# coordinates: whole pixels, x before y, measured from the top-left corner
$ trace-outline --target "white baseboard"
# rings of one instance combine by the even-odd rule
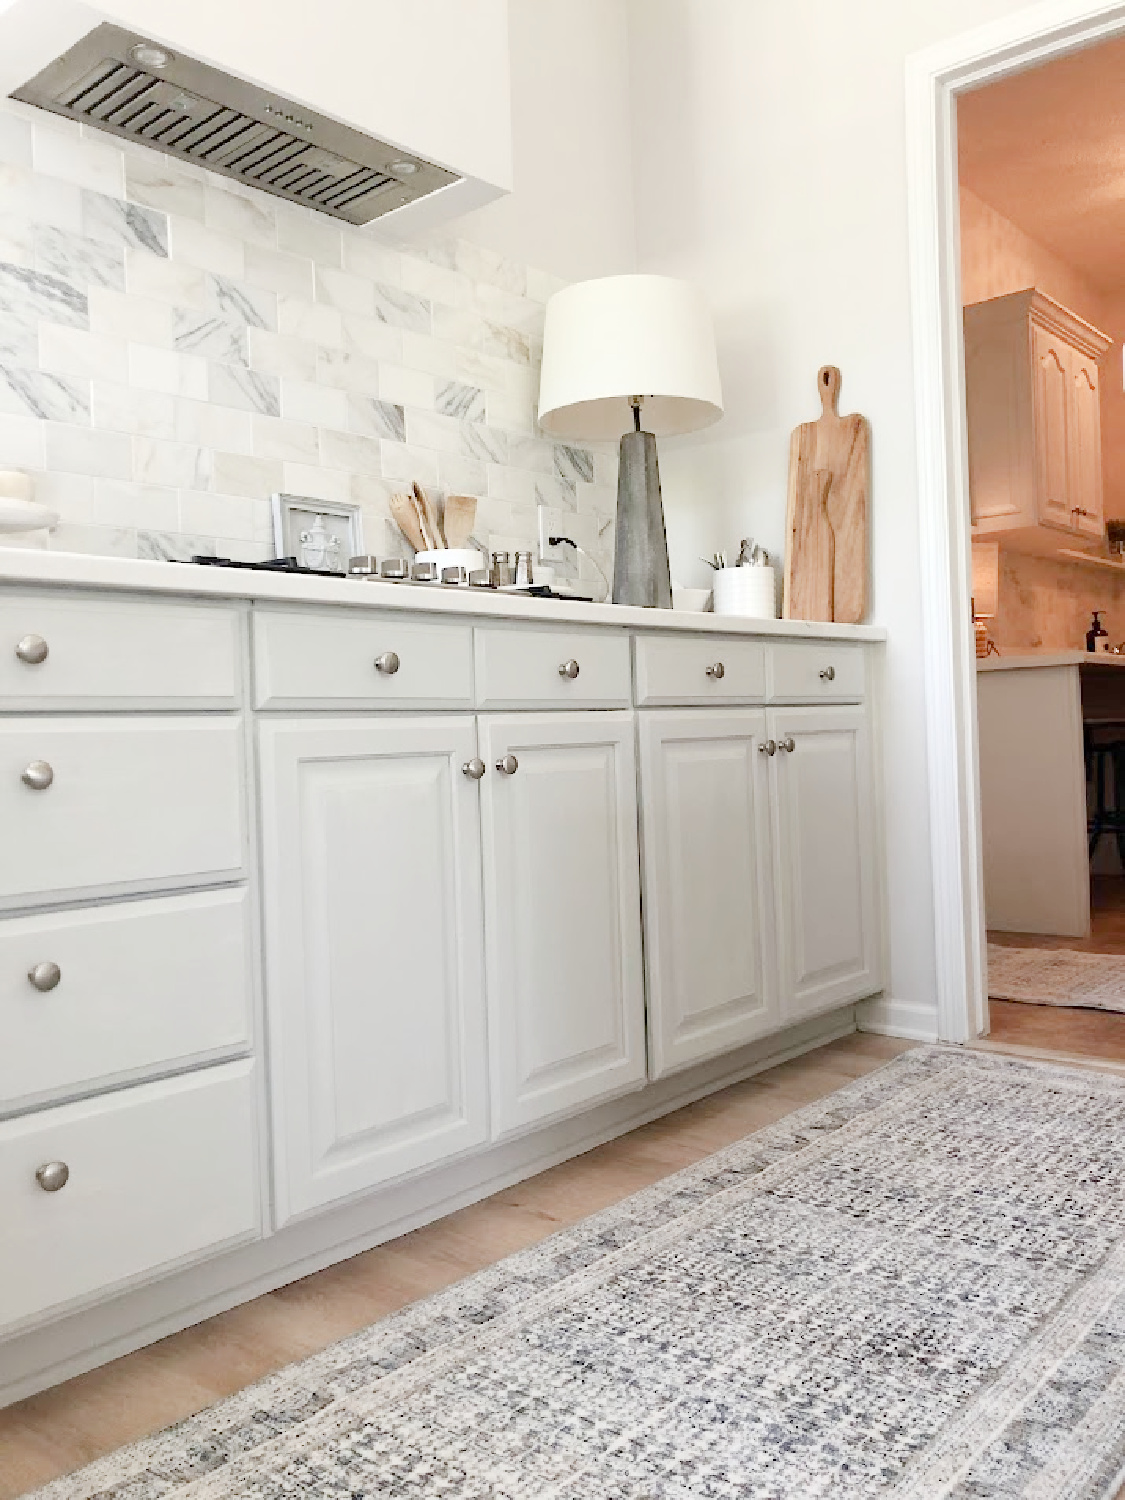
[[[939,1039],[936,1008],[921,1003],[896,1000],[884,997],[876,997],[859,1004],[856,1009],[857,1029],[862,1032],[871,1032],[933,1043]]]
[[[506,1142],[297,1223],[269,1237],[139,1287],[0,1344],[0,1407],[10,1404],[451,1213],[725,1087],[856,1030],[855,1008],[851,1006],[804,1022],[723,1057],[657,1081],[633,1093],[519,1139]]]

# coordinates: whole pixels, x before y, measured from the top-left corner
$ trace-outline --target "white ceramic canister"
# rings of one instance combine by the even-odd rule
[[[714,614],[766,619],[776,618],[775,570],[768,566],[735,566],[716,570],[714,574]]]

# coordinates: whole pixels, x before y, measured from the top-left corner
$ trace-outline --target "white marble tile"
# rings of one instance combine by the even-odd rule
[[[375,439],[354,434],[324,429],[320,431],[320,461],[328,467],[346,470],[352,472],[381,475],[383,471],[380,453],[380,442]]]
[[[525,296],[527,285],[527,273],[523,265],[502,256],[489,248],[464,239],[451,239],[428,245],[427,254],[434,263],[462,272],[471,283],[488,283],[514,295]]]
[[[475,351],[504,360],[525,364],[530,363],[530,337],[514,328],[490,321],[473,309],[448,307],[435,302],[433,309],[433,333],[435,338],[462,348]]]
[[[34,231],[30,220],[0,210],[0,262],[29,269],[34,268]]]
[[[553,449],[553,466],[556,477],[572,486],[580,481],[591,486],[594,482],[594,457],[590,450],[574,444],[566,444],[555,442]]]
[[[404,442],[406,438],[404,411],[400,405],[363,395],[352,393],[346,397],[347,407],[346,426],[350,431],[358,434]]]
[[[402,335],[402,345],[400,363],[406,368],[442,379],[464,379],[456,347],[445,341],[440,341],[432,336],[404,331]],[[477,383],[469,376],[468,383]]]
[[[516,330],[526,336],[542,336],[545,312],[542,304],[529,298],[516,295],[488,283],[480,283],[474,286],[473,306],[491,323]]]
[[[72,280],[23,267],[0,264],[0,324],[9,319],[24,322],[39,318],[74,327],[89,327],[89,300],[85,291]]]
[[[245,455],[216,452],[212,456],[212,489],[218,493],[267,499],[283,487],[283,467],[281,461]]]
[[[63,523],[85,525],[96,524],[98,520],[95,497],[97,484],[101,482],[91,475],[55,471],[35,474],[34,479],[35,499],[57,511]]]
[[[34,264],[37,270],[69,281],[78,287],[102,286],[118,291],[125,291],[125,247],[104,245],[53,225],[38,225],[34,228],[32,241]]]
[[[125,189],[127,197],[135,203],[172,215],[180,215],[199,220],[203,218],[205,189],[204,183],[184,169],[178,161],[151,150],[138,150],[125,153]]]
[[[468,458],[473,458],[486,463],[506,463],[509,450],[509,437],[505,431],[474,422],[462,421],[460,425],[461,439],[461,453]]]
[[[285,420],[341,429],[346,429],[348,404],[345,392],[327,385],[282,377],[280,393],[281,413]]]
[[[213,537],[182,533],[177,530],[161,533],[140,529],[137,533],[137,555],[142,559],[162,561],[188,561],[195,555],[216,556],[218,551]]]
[[[280,250],[312,258],[319,266],[342,267],[342,235],[340,225],[331,219],[300,207],[282,202],[277,207],[277,246]]]
[[[173,259],[218,274],[240,279],[245,274],[245,250],[243,241],[232,236],[212,229],[192,218],[174,213],[169,220],[170,252]]]
[[[278,327],[282,334],[324,346],[341,347],[343,343],[343,317],[338,309],[297,298],[281,295],[278,300]]]
[[[556,292],[562,290],[568,283],[559,277],[548,272],[529,267],[526,273],[526,291],[528,298],[545,304]]]
[[[535,484],[535,496],[537,504],[571,512],[578,511],[575,487],[567,484],[552,474],[537,474]]]
[[[440,485],[449,493],[483,495],[487,493],[487,470],[485,464],[476,459],[463,457],[459,455],[440,453],[438,457]]]
[[[17,414],[0,413],[0,469],[43,469],[45,465],[45,437],[42,424],[34,417]]]
[[[433,410],[436,406],[436,384],[434,375],[393,363],[380,362],[378,369],[378,396],[399,405]]]
[[[32,166],[32,124],[3,111],[0,115],[0,163],[16,166],[27,169]]]
[[[383,366],[375,359],[353,349],[334,349],[322,348],[318,353],[316,365],[316,379],[320,385],[344,391],[352,390],[372,394],[378,390]]]
[[[135,530],[105,526],[60,525],[47,537],[47,550],[68,553],[78,553],[96,556],[125,557],[132,558],[137,556],[137,536]]]
[[[174,530],[178,523],[178,498],[176,489],[111,479],[95,479],[94,484],[93,510],[98,524],[132,528],[149,528],[159,530]]]
[[[208,307],[209,301],[206,274],[197,267],[152,254],[145,250],[127,249],[125,257],[126,277],[126,289],[129,294],[167,303],[180,307],[202,310]]]
[[[95,379],[92,385],[92,419],[95,427],[147,437],[173,441],[176,435],[175,402],[172,396],[164,392],[144,390],[111,381]]]
[[[89,320],[91,330],[136,343],[150,344],[166,348],[173,346],[173,308],[168,304],[120,293],[104,287],[92,287],[89,292]]]
[[[45,176],[64,180],[103,195],[123,197],[125,189],[124,157],[122,151],[114,145],[111,138],[104,135],[98,140],[84,138],[77,129],[58,129],[52,119],[37,124],[34,131],[33,158],[34,169]]]
[[[380,445],[383,476],[390,480],[410,483],[414,480],[426,485],[437,485],[439,481],[437,455],[432,452],[383,439]]]
[[[414,447],[455,454],[463,454],[463,447],[460,421],[454,418],[446,417],[430,411],[407,408],[405,415],[406,441]]]
[[[250,367],[269,375],[286,376],[304,380],[314,380],[317,374],[317,345],[313,342],[251,327],[248,331]]]
[[[216,404],[236,407],[274,417],[280,416],[279,378],[238,366],[210,363],[208,379],[209,399]]]
[[[246,282],[210,273],[206,281],[208,303],[228,319],[264,330],[278,331],[278,300],[276,294],[266,289],[252,286]]]
[[[253,437],[254,415],[247,410],[215,405],[205,401],[189,400],[178,400],[176,406],[176,436],[178,441],[199,446],[205,449],[251,454],[254,448]]]
[[[396,287],[373,282],[374,315],[377,320],[393,327],[419,334],[428,334],[432,331],[431,304],[425,299]]]
[[[487,468],[488,478],[488,494],[495,499],[516,504],[535,504],[536,494],[536,475],[534,471],[503,465],[489,464]]]
[[[343,265],[346,270],[388,286],[401,286],[401,268],[402,256],[400,250],[381,241],[369,230],[344,228],[342,237],[343,243]]]
[[[442,303],[451,307],[467,307],[473,304],[475,290],[471,281],[463,273],[426,259],[404,254],[402,260],[402,274],[401,283],[404,290],[429,301]]]
[[[245,366],[249,364],[249,343],[246,325],[214,309],[202,311],[176,308],[174,312],[174,347],[179,353],[190,354],[210,360]]]
[[[485,420],[486,412],[485,393],[479,387],[458,381],[441,381],[436,384],[435,391],[434,408],[439,414],[479,422]]]
[[[87,380],[95,377],[122,382],[128,379],[128,347],[124,340],[83,330],[42,321],[38,329],[39,350],[38,365],[44,371]]]
[[[133,439],[133,476],[138,482],[167,487],[197,489],[205,489],[209,486],[211,456],[209,451],[190,443],[162,441],[150,438],[138,437]]]
[[[108,244],[143,249],[157,256],[167,256],[169,252],[169,232],[167,215],[121,199],[87,189],[81,191],[83,231],[86,237]]]
[[[5,211],[38,224],[51,225],[76,233],[82,229],[82,191],[77,185],[58,179],[45,177],[27,168],[0,162],[0,199]]]
[[[615,489],[617,484],[619,460],[617,445],[593,445],[594,459],[594,480],[597,485],[609,485]]]
[[[315,301],[337,308],[343,313],[355,313],[372,316],[375,309],[375,286],[369,279],[334,267],[317,265],[315,269]]]
[[[403,331],[376,318],[358,314],[350,313],[343,316],[344,346],[375,360],[397,362],[402,360],[404,340],[407,336]]]
[[[554,444],[550,440],[514,433],[509,434],[507,462],[514,468],[532,470],[540,474],[554,474]]]
[[[128,380],[130,384],[144,390],[152,390],[203,402],[207,396],[207,361],[201,357],[144,345],[128,344]]]
[[[90,421],[90,403],[89,382],[83,379],[0,363],[0,409],[14,415],[28,415],[42,420],[87,425]]]
[[[485,412],[487,424],[531,436],[535,431],[535,405],[525,398],[512,396],[506,392],[491,390],[485,393]]]
[[[350,482],[351,476],[347,470],[292,463],[284,463],[283,486],[285,492],[337,502],[347,502],[350,497]]]
[[[315,426],[302,422],[252,415],[253,439],[253,452],[257,457],[287,461],[315,463],[319,456],[318,432]],[[284,388],[282,400],[284,410]]]
[[[389,520],[389,501],[393,488],[381,477],[366,473],[351,474],[349,490],[352,502],[362,505],[364,513],[365,545],[377,555],[386,555],[386,541],[380,554],[376,536],[367,532],[368,521],[376,518]]]
[[[206,186],[204,221],[209,228],[254,245],[272,249],[277,246],[277,229],[276,200],[266,194],[236,188],[218,180],[210,180]]]
[[[248,282],[274,292],[311,302],[315,300],[314,287],[314,267],[311,259],[282,252],[253,243],[247,243],[245,250],[245,277]]]
[[[132,439],[127,435],[95,430],[91,428],[48,422],[45,429],[47,468],[57,471],[92,475],[98,477],[129,479],[133,477]]]
[[[215,537],[252,541],[256,539],[258,509],[263,504],[263,500],[235,494],[209,493],[186,488],[179,495],[179,524],[182,531],[209,534]]]

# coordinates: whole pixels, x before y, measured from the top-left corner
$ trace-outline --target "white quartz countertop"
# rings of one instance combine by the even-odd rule
[[[1067,651],[1040,651],[994,655],[977,661],[978,672],[1046,667],[1077,666],[1125,668],[1125,654],[1118,655],[1106,652],[1091,653],[1076,649]]]
[[[650,630],[880,642],[887,638],[884,627],[752,619],[685,611],[659,610],[502,594],[486,590],[271,573],[259,571],[0,547],[0,585],[70,587],[219,599],[417,611],[454,616],[503,619],[554,624],[610,626],[628,630]]]

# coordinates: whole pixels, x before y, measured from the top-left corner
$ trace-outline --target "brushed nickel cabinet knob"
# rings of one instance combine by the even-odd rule
[[[41,992],[48,992],[54,989],[59,983],[61,979],[61,970],[58,964],[52,961],[45,961],[34,965],[28,972],[28,978],[32,986]]]
[[[21,775],[21,779],[25,785],[34,790],[45,790],[53,783],[54,773],[50,764],[44,761],[37,760],[28,764]]]
[[[399,655],[392,650],[381,654],[376,658],[374,663],[376,670],[385,675],[393,675],[398,672],[401,665]]]
[[[574,659],[570,659],[559,665],[558,671],[560,676],[567,679],[572,680],[576,679],[579,675],[580,670],[579,663]]]
[[[834,680],[836,675],[834,666],[830,665],[820,671],[819,675],[821,679],[829,682]]]
[[[777,742],[772,739],[767,739],[759,744],[758,748],[760,753],[772,756],[777,752]]]
[[[496,762],[496,766],[497,770],[506,775],[514,775],[518,769],[518,760],[514,754],[508,753]]]
[[[788,736],[780,741],[778,747],[781,751],[792,752],[795,750],[795,741],[792,736]]]
[[[37,1169],[35,1175],[40,1187],[47,1192],[56,1192],[65,1186],[69,1178],[69,1167],[65,1162],[55,1161],[44,1164]]]
[[[18,659],[28,664],[36,665],[42,663],[47,657],[49,653],[48,643],[40,636],[33,634],[29,634],[20,639],[15,648]]]
[[[720,661],[710,665],[706,669],[706,675],[713,680],[722,680],[725,675],[725,665]]]
[[[475,781],[481,780],[485,774],[486,770],[485,763],[480,758],[474,757],[462,765],[463,774],[467,777]]]

